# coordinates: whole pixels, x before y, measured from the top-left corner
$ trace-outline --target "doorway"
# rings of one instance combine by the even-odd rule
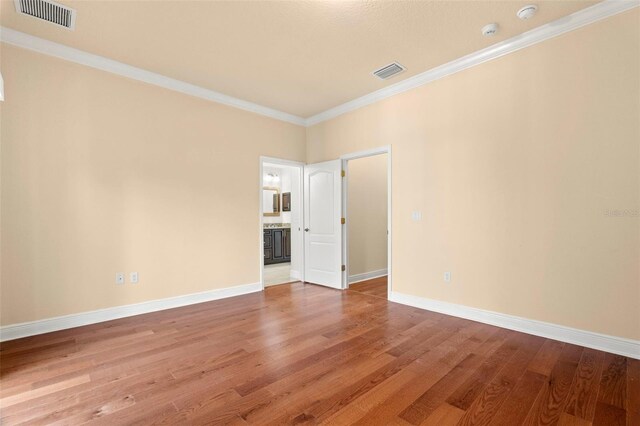
[[[391,264],[391,146],[351,154],[341,157],[344,172],[343,187],[343,210],[345,219],[345,226],[343,230],[343,259],[345,267],[345,288],[372,296],[388,299],[392,289]]]
[[[263,287],[271,286],[303,280],[302,211],[302,176],[303,164],[274,158],[261,157],[260,169],[261,173],[260,184],[260,228],[261,242],[260,246],[261,272],[261,280]]]
[[[391,195],[391,146],[387,146],[342,156],[338,159],[314,164],[309,164],[267,157],[260,157],[260,278],[262,287],[296,281],[300,281],[343,290],[349,287],[381,297],[389,298],[393,287],[391,263],[392,244]],[[350,166],[352,170],[351,192],[354,198],[350,200]],[[374,176],[367,176],[373,167],[376,171]],[[362,282],[375,289],[364,289]],[[376,230],[366,231],[372,223]]]
[[[346,169],[347,178],[345,206],[348,210],[346,215],[347,233],[347,262],[348,268],[347,283],[349,289],[371,295],[387,298],[388,252],[387,248],[388,214],[387,202],[388,198],[387,177],[387,154],[380,154],[346,161]]]

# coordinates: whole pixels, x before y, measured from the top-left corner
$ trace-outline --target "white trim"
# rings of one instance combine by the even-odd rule
[[[294,270],[290,270],[290,279],[295,280],[303,281],[302,274],[300,271]]]
[[[153,300],[140,303],[120,306],[41,320],[16,324],[0,327],[0,341],[6,341],[34,335],[72,328],[132,316],[221,299],[262,291],[260,283],[253,283],[244,285],[229,287],[174,297]]]
[[[521,34],[414,76],[307,118],[304,118],[243,100],[119,62],[24,33],[0,26],[0,41],[37,52],[91,67],[186,94],[294,124],[308,127],[415,88],[466,69],[503,56],[593,23],[640,6],[640,0],[605,0],[584,9]]]
[[[348,218],[348,180],[349,176],[348,165],[348,161],[360,158],[364,158],[377,155],[387,154],[387,228],[388,232],[387,239],[387,294],[391,295],[393,282],[392,273],[392,145],[384,146],[347,154],[340,156],[342,163],[342,168],[345,172],[345,176],[343,180],[342,195],[343,217]],[[345,266],[345,271],[343,275],[343,288],[347,288],[350,281],[349,270],[348,247],[348,233],[349,221],[347,220],[343,230],[343,245],[342,249],[343,263]]]
[[[254,113],[294,124],[304,126],[306,122],[303,118],[217,92],[185,82],[142,69],[100,56],[4,27],[0,27],[0,41],[26,49],[122,76],[192,96]]]
[[[422,309],[467,319],[504,328],[600,350],[633,358],[640,359],[640,341],[596,333],[564,326],[475,308],[396,292],[392,292],[389,297],[390,301]]]
[[[601,20],[640,6],[640,0],[605,0],[594,5],[506,40],[447,63],[371,93],[307,118],[300,117],[233,97],[106,58],[4,27],[0,27],[0,41],[37,52],[102,70],[186,94],[294,124],[308,127],[376,102],[421,86],[428,83],[466,69],[500,57]]]
[[[506,40],[411,77],[310,117],[305,120],[305,126],[311,126],[390,97],[418,87],[466,69],[503,56],[598,21],[640,6],[640,0],[606,0],[594,5]]]
[[[376,270],[364,273],[350,275],[348,279],[348,283],[351,284],[368,280],[381,277],[388,275],[386,267],[385,269]]]
[[[390,153],[391,149],[390,144],[385,146],[379,147],[374,148],[347,154],[340,156],[340,159],[345,160],[351,160],[360,158],[364,158],[377,155]]]
[[[269,163],[284,166],[300,167],[304,167],[305,163],[303,162],[292,160],[282,159],[274,157],[264,156],[260,156],[260,159],[265,163]]]

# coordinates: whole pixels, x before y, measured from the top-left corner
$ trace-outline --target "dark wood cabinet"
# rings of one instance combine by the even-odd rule
[[[284,241],[284,244],[285,258],[289,260],[286,261],[290,261],[291,257],[291,234],[290,229],[284,229],[283,237]]]
[[[291,261],[291,233],[289,228],[272,228],[263,230],[264,236],[264,264],[271,264],[282,263]]]

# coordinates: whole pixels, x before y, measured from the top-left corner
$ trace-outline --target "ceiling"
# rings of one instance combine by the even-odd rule
[[[16,13],[13,0],[0,0],[0,25],[7,27],[265,106],[302,117],[308,117],[559,18],[596,3],[596,1],[331,1],[93,1],[58,1],[77,10],[76,29],[71,31]],[[396,60],[408,69],[385,82],[376,78],[370,72]],[[514,15],[519,8],[532,2],[539,6],[538,14],[530,21],[521,21]],[[498,35],[488,38],[481,36],[481,28],[492,21],[501,25]]]

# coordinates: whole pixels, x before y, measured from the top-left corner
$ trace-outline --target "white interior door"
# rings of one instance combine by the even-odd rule
[[[304,200],[305,254],[304,258],[305,268],[305,281],[340,289],[342,288],[342,245],[341,204],[342,200],[341,167],[341,160],[333,160],[321,163],[306,165],[304,169]]]

